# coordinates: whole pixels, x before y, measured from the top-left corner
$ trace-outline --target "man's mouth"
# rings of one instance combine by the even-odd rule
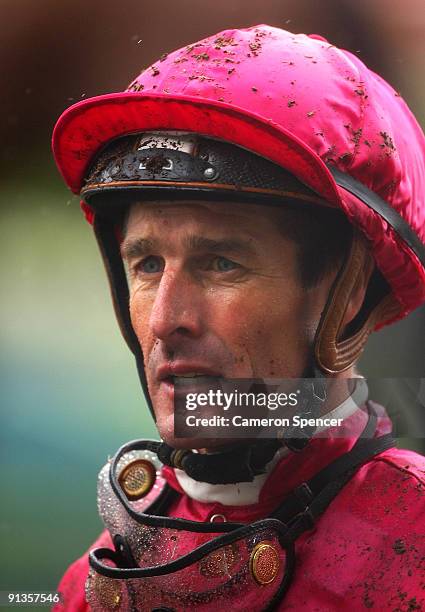
[[[174,383],[178,382],[182,380],[184,381],[192,379],[197,381],[199,383],[215,380],[222,377],[215,375],[209,375],[201,373],[192,372],[187,374],[179,375],[175,375],[170,377]]]
[[[214,368],[207,366],[199,366],[195,367],[183,364],[178,364],[170,365],[168,364],[164,366],[160,366],[157,370],[157,378],[160,382],[164,380],[171,382],[175,380],[193,378],[199,379],[200,378],[221,378],[222,376],[220,372]]]
[[[199,367],[192,367],[181,364],[177,364],[173,366],[168,365],[159,367],[157,371],[157,379],[160,384],[164,384],[168,389],[178,387],[182,388],[195,387],[204,389],[215,385],[218,380],[224,377],[216,370],[207,366]]]

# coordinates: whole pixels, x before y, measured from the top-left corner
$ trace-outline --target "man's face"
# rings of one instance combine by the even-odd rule
[[[169,445],[194,447],[215,446],[202,441],[196,444],[173,439],[173,422],[174,378],[180,376],[201,375],[231,378],[285,378],[302,376],[306,366],[312,341],[327,295],[331,279],[325,280],[317,288],[307,291],[301,286],[297,264],[297,245],[278,230],[282,221],[276,208],[247,204],[192,202],[152,202],[133,205],[129,214],[126,236],[122,246],[122,254],[128,266],[130,281],[130,311],[132,324],[143,351],[147,381],[160,435]]]

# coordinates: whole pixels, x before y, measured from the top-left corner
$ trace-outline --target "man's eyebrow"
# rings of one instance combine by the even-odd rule
[[[128,260],[144,256],[151,253],[155,249],[156,243],[155,241],[147,238],[126,238],[121,246],[121,255],[123,259]]]
[[[238,254],[249,253],[253,254],[256,252],[251,241],[235,238],[214,239],[205,237],[204,236],[190,235],[184,240],[189,250],[196,251],[200,251],[205,250],[211,253],[220,253],[225,252],[231,254]]]
[[[257,253],[250,241],[237,238],[214,239],[203,236],[195,235],[189,235],[184,240],[184,245],[188,250],[193,252],[206,251],[213,253],[244,254],[244,253],[253,254]],[[133,238],[127,237],[121,245],[121,254],[123,259],[128,260],[139,258],[160,250],[160,243],[156,240],[148,238]]]

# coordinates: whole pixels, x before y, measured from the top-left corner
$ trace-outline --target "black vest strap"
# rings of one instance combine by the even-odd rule
[[[338,478],[332,481],[327,485],[322,490],[304,510],[292,523],[288,535],[291,539],[295,540],[305,531],[312,528],[317,519],[328,507],[333,500],[354,475],[361,465],[375,456],[393,447],[395,442],[391,433],[379,438],[367,441],[363,449],[363,459],[358,459],[353,467]]]
[[[361,434],[352,449],[339,457],[316,474],[309,480],[297,487],[294,491],[272,515],[273,518],[277,518],[287,524],[291,522],[297,516],[308,510],[311,515],[311,510],[318,499],[322,499],[322,495],[326,489],[328,492],[323,499],[328,500],[325,507],[319,511],[319,515],[332,500],[338,492],[351,477],[359,466],[377,454],[393,446],[395,442],[391,434],[371,439],[376,429],[377,417],[370,402],[367,402],[368,420]],[[333,496],[334,487],[338,487]],[[322,508],[322,503],[317,507]]]
[[[370,439],[376,427],[377,418],[370,403],[368,402],[369,417],[365,428],[353,447],[349,452],[339,457],[306,482],[302,483],[281,505],[270,517],[280,519],[283,523],[292,525],[290,530],[291,536],[295,539],[304,531],[312,527],[316,519],[321,515],[343,487],[352,477],[360,466],[378,454],[394,446],[395,442],[392,433],[376,438]]]

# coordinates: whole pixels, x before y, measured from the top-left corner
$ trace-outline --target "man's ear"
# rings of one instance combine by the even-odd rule
[[[364,266],[359,270],[355,285],[352,290],[347,306],[342,322],[341,329],[345,331],[347,325],[352,322],[359,312],[363,304],[370,279],[375,267],[374,261],[371,255],[367,256]]]

